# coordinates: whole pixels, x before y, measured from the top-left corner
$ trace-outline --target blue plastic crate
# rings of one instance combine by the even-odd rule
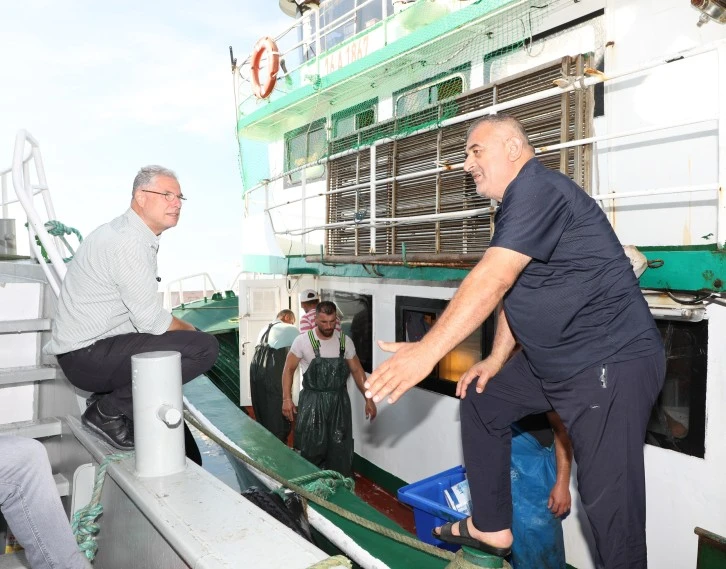
[[[422,541],[439,547],[453,551],[459,550],[461,546],[448,544],[433,537],[431,533],[433,529],[446,523],[464,519],[468,516],[448,507],[444,494],[444,490],[465,479],[466,470],[461,465],[398,489],[398,500],[413,507],[417,537]]]

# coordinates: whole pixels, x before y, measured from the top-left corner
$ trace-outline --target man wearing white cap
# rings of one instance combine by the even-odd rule
[[[301,317],[299,329],[301,333],[311,330],[315,327],[315,320],[316,308],[320,300],[319,294],[314,289],[305,289],[300,294],[301,307],[306,313]],[[337,318],[335,331],[341,332],[340,320]]]

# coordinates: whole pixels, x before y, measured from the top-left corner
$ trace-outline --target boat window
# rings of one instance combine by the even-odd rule
[[[657,324],[662,336],[666,351],[667,362],[665,383],[651,414],[647,429],[646,442],[652,445],[697,457],[703,458],[705,449],[706,385],[708,332],[707,321],[693,322],[665,320],[656,320]]]
[[[375,123],[377,99],[372,99],[360,104],[335,114],[332,116],[333,138],[336,139],[350,135]]]
[[[419,383],[418,387],[454,397],[456,385],[461,375],[477,362],[489,355],[494,334],[494,317],[492,316],[478,329],[438,362],[429,376]],[[447,300],[397,296],[396,301],[396,341],[404,341],[411,342],[420,340],[435,323],[448,304]]]
[[[321,44],[325,50],[329,50],[357,34],[370,28],[383,19],[383,3],[387,4],[386,14],[391,15],[393,11],[393,0],[325,0],[320,4],[319,16],[322,33]],[[313,17],[310,24],[315,32],[315,20]]]
[[[372,374],[372,296],[344,291],[325,289],[321,289],[321,300],[333,301],[338,308],[342,331],[352,339],[356,349],[356,353],[364,370]]]
[[[461,94],[463,93],[464,85],[464,78],[462,74],[439,81],[419,86],[410,91],[399,96],[396,101],[395,113],[397,117],[405,116],[414,112],[419,111],[428,106]]]
[[[287,171],[322,158],[326,154],[327,146],[325,123],[325,119],[321,119],[285,134],[285,170]],[[321,178],[325,172],[325,168],[322,164],[311,168],[306,171],[306,177],[308,181]],[[287,176],[287,182],[293,184],[299,183],[302,178],[302,171],[297,171]]]

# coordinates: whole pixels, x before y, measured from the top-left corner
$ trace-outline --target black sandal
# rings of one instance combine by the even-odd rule
[[[449,522],[440,527],[440,534],[432,530],[432,536],[446,543],[469,547],[499,557],[507,557],[511,552],[511,547],[505,548],[501,548],[489,545],[472,537],[468,530],[468,525],[466,519],[459,522]],[[452,530],[454,523],[458,523],[459,527],[460,535],[453,535]]]

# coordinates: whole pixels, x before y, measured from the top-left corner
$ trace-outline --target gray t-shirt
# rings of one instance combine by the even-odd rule
[[[291,345],[290,352],[300,359],[301,374],[304,374],[310,363],[315,357],[314,351],[307,332],[299,335]],[[330,339],[320,339],[315,330],[313,331],[320,342],[320,351],[321,357],[328,358],[335,358],[339,356],[340,352],[340,332],[335,331]],[[345,351],[344,356],[346,360],[352,359],[356,354],[355,347],[353,342],[347,334],[345,337]]]

